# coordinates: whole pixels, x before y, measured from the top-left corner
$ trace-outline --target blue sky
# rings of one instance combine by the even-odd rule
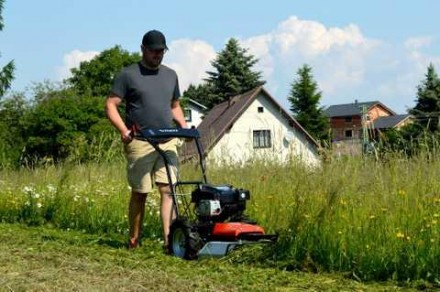
[[[190,83],[197,84],[201,82],[210,66],[210,62],[232,36],[238,39],[241,44],[260,60],[254,69],[262,71],[266,89],[283,105],[288,108],[287,96],[292,82],[297,78],[296,71],[304,64],[309,64],[322,94],[322,105],[378,100],[399,113],[404,113],[408,107],[414,106],[417,86],[424,80],[427,66],[432,63],[440,74],[440,19],[437,14],[440,9],[440,0],[403,1],[391,0],[350,1],[346,0],[320,1],[316,0],[254,1],[178,1],[102,0],[88,1],[80,0],[70,1],[48,0],[35,1],[23,0],[6,0],[3,15],[5,27],[0,34],[0,67],[13,58],[17,68],[12,90],[23,91],[34,83],[45,80],[58,81],[69,76],[69,69],[105,50],[117,44],[132,52],[139,51],[139,45],[143,34],[150,29],[158,29],[165,33],[170,49],[163,62],[178,71],[182,93]]]

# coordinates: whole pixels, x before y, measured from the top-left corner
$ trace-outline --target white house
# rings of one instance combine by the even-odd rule
[[[207,107],[189,98],[186,100],[188,101],[185,107],[184,112],[185,119],[189,127],[193,127],[191,126],[197,127],[202,121],[202,120],[204,113],[207,109]]]
[[[202,145],[208,161],[214,161],[218,163],[240,163],[257,159],[269,159],[281,162],[287,161],[291,158],[297,158],[310,165],[316,165],[320,163],[317,143],[291,115],[283,109],[263,87],[257,87],[251,91],[235,96],[211,109],[197,128],[200,132]],[[186,145],[182,151],[184,157],[194,155],[195,149],[192,145]]]

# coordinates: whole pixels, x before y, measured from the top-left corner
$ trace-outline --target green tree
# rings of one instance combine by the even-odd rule
[[[438,149],[440,133],[440,123],[439,119],[440,111],[440,80],[432,63],[427,68],[426,78],[421,84],[417,86],[417,93],[416,106],[408,112],[415,116],[415,122],[398,129],[385,132],[381,141],[381,146],[385,153],[390,150],[397,152],[403,153],[410,156],[415,154],[422,150]]]
[[[83,160],[87,160],[91,154],[88,147],[101,136],[104,134],[110,135],[114,132],[103,111],[105,100],[99,96],[78,96],[73,88],[67,88],[63,87],[59,88],[51,84],[38,84],[34,89],[34,103],[22,122],[25,133],[26,141],[26,149],[25,153],[28,161],[37,161],[43,158],[48,158],[58,161],[63,160],[73,155],[77,158]],[[102,146],[103,150],[108,149],[113,139],[108,139]]]
[[[416,117],[416,123],[424,129],[428,130],[431,132],[436,132],[440,130],[440,80],[432,63],[427,68],[426,78],[422,84],[417,87],[417,93],[416,106],[409,112]]]
[[[115,47],[105,50],[91,60],[82,62],[79,67],[71,69],[72,75],[73,76],[66,81],[81,95],[90,96],[107,96],[110,91],[114,77],[122,68],[133,63],[138,62],[141,58],[139,53],[130,53],[119,46],[115,46]]]
[[[212,88],[211,88],[209,83],[205,82],[205,83],[197,85],[197,86],[190,84],[188,88],[183,92],[182,96],[186,99],[191,99],[201,104],[206,106],[207,98],[212,95]]]
[[[7,89],[9,89],[11,85],[11,83],[14,77],[14,71],[15,67],[13,61],[11,61],[2,68],[0,66],[0,98],[3,97],[3,96]],[[2,15],[4,0],[0,0],[0,32],[4,27]]]
[[[210,76],[206,80],[209,84],[211,91],[206,101],[204,100],[199,102],[210,108],[226,100],[229,96],[243,93],[256,87],[264,84],[266,82],[261,80],[261,72],[254,72],[250,69],[259,61],[254,56],[248,54],[248,50],[241,47],[236,39],[231,38],[226,45],[226,46],[217,56],[215,60],[211,62],[212,66],[217,70],[214,72],[209,71],[206,73]]]
[[[318,85],[313,79],[312,68],[305,64],[297,72],[298,77],[291,85],[291,89],[288,98],[291,105],[290,110],[295,118],[312,136],[321,141],[324,141],[328,139],[330,130],[328,118],[324,115],[323,108],[319,106],[321,97],[321,93],[318,89]]]
[[[23,129],[23,118],[27,113],[29,109],[29,105],[26,100],[24,93],[15,93],[0,102],[0,167],[13,166],[18,166],[25,145]]]

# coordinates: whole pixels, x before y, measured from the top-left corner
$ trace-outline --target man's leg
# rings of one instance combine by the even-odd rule
[[[141,237],[142,227],[145,210],[145,205],[147,194],[145,193],[140,193],[132,191],[132,192],[129,204],[129,222],[130,228],[129,232],[130,234],[130,238],[129,247],[134,248],[138,246],[140,237]]]
[[[157,184],[158,188],[161,195],[161,215],[163,231],[164,241],[164,246],[168,246],[168,237],[170,226],[172,222],[173,219],[175,219],[175,213],[173,203],[172,196],[170,188],[168,184],[158,183]]]

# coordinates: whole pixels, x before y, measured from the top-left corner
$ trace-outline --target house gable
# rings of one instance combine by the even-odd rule
[[[303,129],[295,127],[291,119],[287,117],[285,111],[275,102],[272,99],[265,91],[261,90],[255,96],[250,103],[231,124],[229,124],[227,130],[212,148],[208,155],[208,159],[217,160],[222,160],[228,163],[253,160],[254,159],[266,159],[282,161],[286,161],[292,156],[296,156],[309,164],[319,164],[319,159],[316,142],[305,134]],[[258,135],[264,134],[264,139]]]
[[[188,99],[188,101],[184,109],[184,116],[187,123],[188,127],[197,127],[202,121],[204,114],[204,113],[207,109],[207,107],[191,99]]]

